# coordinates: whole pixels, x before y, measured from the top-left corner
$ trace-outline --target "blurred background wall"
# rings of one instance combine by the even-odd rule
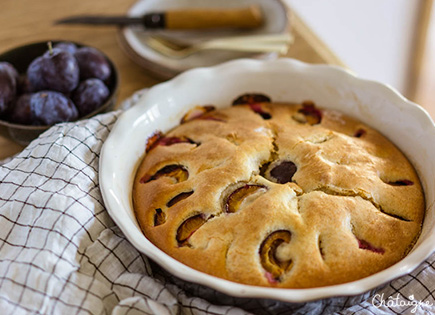
[[[296,13],[331,49],[348,67],[362,77],[379,81],[389,84],[398,90],[408,98],[422,105],[435,117],[435,7],[432,0],[366,0],[362,1],[352,0],[331,0],[327,1],[309,0],[284,0]]]

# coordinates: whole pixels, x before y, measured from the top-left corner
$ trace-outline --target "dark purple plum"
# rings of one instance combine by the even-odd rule
[[[31,100],[34,105],[35,119],[43,125],[51,125],[60,122],[64,122],[76,120],[78,117],[78,111],[75,105],[69,98],[62,94],[57,92],[51,91],[42,91],[37,93],[33,94]]]
[[[31,125],[37,124],[34,117],[34,111],[32,110],[31,101],[32,94],[25,94],[20,96],[13,106],[10,118],[10,121],[18,124]]]
[[[271,98],[263,94],[249,93],[240,96],[233,101],[232,105],[251,104],[265,103],[269,103],[271,102]]]
[[[79,85],[79,68],[76,60],[73,55],[68,52],[57,49],[51,49],[43,55],[32,61],[27,70],[27,76],[31,86],[33,87],[35,91],[48,90],[57,91],[63,93],[68,93],[74,90]]]
[[[103,81],[107,80],[111,74],[111,69],[109,63],[103,54],[96,49],[91,47],[83,47],[78,49],[74,55],[78,63],[80,71],[80,79],[85,80],[91,78],[97,78]]]
[[[52,47],[54,48],[69,52],[70,54],[74,55],[77,50],[77,46],[74,43],[70,42],[60,42],[56,44]]]
[[[28,76],[23,75],[21,76],[20,76],[18,81],[17,82],[17,94],[20,95],[24,94],[33,93],[34,91],[34,90],[29,81],[27,77]]]
[[[41,91],[33,94],[26,94],[20,97],[14,107],[11,117],[12,122],[24,124],[41,125],[52,125],[61,122],[73,121],[78,118],[78,111],[72,101],[64,95],[58,92],[52,91]]]
[[[51,125],[65,121],[71,121],[78,118],[78,113],[77,109],[71,100],[61,93],[52,91],[41,91],[41,92],[30,94],[24,94],[18,99],[13,108],[10,119],[12,122],[25,125]]]
[[[98,79],[87,79],[79,84],[78,88],[73,92],[72,99],[77,108],[79,112],[80,116],[84,116],[92,112],[102,105],[106,100],[109,97],[110,91],[102,81]]]
[[[289,161],[282,161],[271,169],[270,173],[271,177],[273,177],[277,183],[284,184],[292,181],[293,176],[296,172],[297,171],[297,167],[293,162]]]
[[[6,113],[16,95],[16,86],[17,82],[9,68],[7,64],[0,64],[0,115]]]
[[[6,69],[17,82],[19,78],[19,74],[18,72],[14,66],[8,62],[0,62],[0,69]]]

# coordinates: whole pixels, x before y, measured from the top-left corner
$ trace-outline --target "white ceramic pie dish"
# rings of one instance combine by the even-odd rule
[[[138,104],[121,115],[103,146],[100,158],[100,185],[106,207],[110,215],[134,246],[175,276],[187,281],[204,285],[231,296],[272,299],[288,302],[302,302],[336,296],[347,296],[360,294],[410,272],[426,259],[435,250],[435,132],[435,126],[428,114],[417,105],[407,100],[391,88],[379,83],[361,79],[338,67],[323,65],[310,65],[290,59],[280,59],[273,61],[262,61],[242,59],[211,67],[190,70],[167,82],[155,86],[139,100]],[[401,261],[389,268],[366,278],[345,284],[309,289],[283,289],[259,287],[240,284],[210,276],[186,266],[169,256],[148,241],[142,233],[134,216],[131,193],[134,173],[144,154],[146,139],[157,130],[165,132],[179,124],[181,118],[192,106],[212,104],[219,108],[227,106],[238,96],[249,92],[262,93],[271,97],[273,101],[299,102],[312,99],[319,107],[335,109],[357,118],[380,131],[401,149],[414,165],[420,177],[425,193],[427,209],[421,236],[412,251]]]

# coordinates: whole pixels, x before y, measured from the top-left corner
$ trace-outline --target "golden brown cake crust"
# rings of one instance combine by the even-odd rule
[[[137,172],[133,188],[133,201],[137,219],[144,233],[149,240],[172,257],[195,269],[236,282],[255,285],[294,288],[308,288],[342,283],[362,278],[389,267],[405,256],[419,235],[424,214],[424,197],[419,180],[412,166],[401,152],[387,139],[372,128],[333,110],[320,110],[308,103],[302,104],[258,103],[254,106],[241,105],[213,111],[184,123],[167,133],[146,155]]]

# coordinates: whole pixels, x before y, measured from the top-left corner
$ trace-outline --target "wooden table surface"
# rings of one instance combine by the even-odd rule
[[[93,46],[101,50],[115,63],[120,73],[120,91],[118,99],[118,104],[137,90],[157,84],[160,80],[151,76],[146,70],[141,68],[131,61],[122,50],[117,39],[117,27],[100,27],[53,25],[53,21],[70,15],[91,14],[123,14],[138,0],[112,0],[108,1],[66,0],[1,0],[0,21],[0,53],[15,47],[32,42],[47,40],[70,40]],[[340,60],[313,34],[299,18],[293,15],[292,22],[292,31],[295,36],[295,42],[287,56],[299,59],[306,62],[315,63],[324,63],[341,64]],[[15,143],[4,135],[0,135],[0,160],[21,151],[23,147]]]
[[[435,44],[435,7],[434,0],[422,0],[419,31],[417,35],[415,59],[414,60],[412,76],[411,77],[412,83],[409,97],[418,104],[424,107],[429,113],[434,120],[435,120]]]

